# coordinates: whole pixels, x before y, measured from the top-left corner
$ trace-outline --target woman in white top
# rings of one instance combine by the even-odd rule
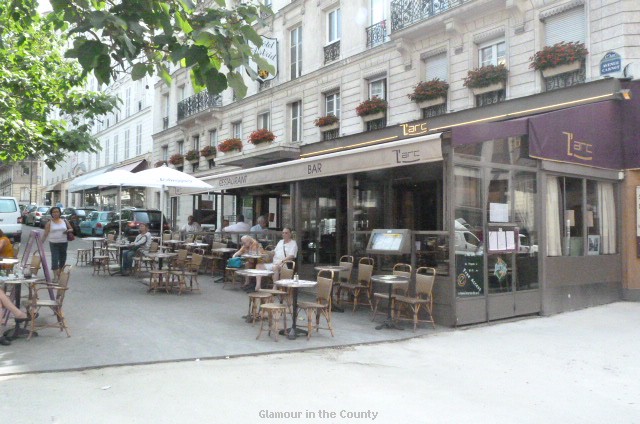
[[[42,240],[43,242],[49,238],[49,242],[51,253],[51,269],[54,273],[56,280],[66,263],[68,242],[67,233],[73,231],[67,221],[61,218],[61,209],[56,206],[50,209],[51,218],[45,227],[44,235]]]
[[[298,252],[298,247],[296,241],[292,239],[292,230],[288,227],[284,227],[282,233],[283,239],[278,242],[273,252],[273,258],[272,263],[268,263],[264,264],[264,268],[274,272],[273,277],[273,281],[277,281],[279,278],[279,274],[284,262],[288,260],[295,260]]]

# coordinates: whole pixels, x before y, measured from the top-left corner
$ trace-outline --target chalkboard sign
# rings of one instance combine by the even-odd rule
[[[456,293],[458,297],[481,296],[484,294],[483,261],[485,256],[481,255],[455,255],[456,263]]]

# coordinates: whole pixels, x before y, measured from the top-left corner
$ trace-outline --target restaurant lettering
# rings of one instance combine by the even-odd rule
[[[308,165],[308,175],[320,174],[322,171],[322,163],[320,162],[317,163]]]
[[[408,124],[400,124],[404,136],[414,136],[424,134],[428,132],[429,130],[428,126],[425,122],[424,123],[412,125]]]
[[[420,151],[418,150],[403,151],[398,149],[392,151],[396,157],[396,163],[409,163],[418,162],[420,159]]]
[[[567,151],[567,156],[576,158],[587,161],[591,161],[593,158],[592,144],[586,142],[580,141],[574,139],[574,133],[568,132],[562,132],[566,135]]]
[[[218,181],[218,185],[221,187],[229,186],[238,184],[242,184],[246,183],[247,179],[247,175],[245,174],[246,175],[241,175],[222,178],[221,177]]]

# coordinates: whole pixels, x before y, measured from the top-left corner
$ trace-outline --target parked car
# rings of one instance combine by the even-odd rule
[[[117,232],[120,224],[121,232],[129,241],[133,241],[139,233],[139,225],[142,223],[148,224],[150,233],[157,236],[161,233],[160,229],[161,213],[159,210],[147,209],[123,209],[121,215],[115,214],[111,220],[104,229],[105,233],[112,231]],[[164,220],[163,231],[169,230],[170,228],[165,216]]]
[[[22,230],[20,211],[17,200],[13,197],[0,197],[0,227],[6,236],[15,242],[20,242]]]
[[[47,214],[49,212],[50,206],[38,206],[32,210],[27,216],[25,223],[27,225],[38,226],[43,215]]]
[[[79,224],[87,219],[90,214],[97,210],[94,208],[78,208],[71,207],[65,208],[62,212],[62,218],[68,220],[73,229],[76,236],[80,236],[80,229]]]
[[[112,220],[115,214],[113,211],[94,211],[89,214],[87,218],[79,223],[79,234],[89,236],[100,236],[104,234],[104,229],[107,224]]]
[[[22,212],[22,223],[26,224],[27,220],[27,217],[30,212],[34,210],[39,206],[35,205],[27,205]]]

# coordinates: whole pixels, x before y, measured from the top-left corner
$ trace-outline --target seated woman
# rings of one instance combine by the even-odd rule
[[[296,241],[292,239],[292,231],[290,227],[284,227],[282,233],[283,239],[278,242],[273,252],[273,258],[272,263],[267,263],[263,265],[265,269],[273,271],[273,282],[279,280],[280,271],[282,268],[284,262],[288,260],[295,260],[298,252],[298,247]]]
[[[0,258],[14,258],[14,251],[13,246],[10,239],[6,236],[0,228]],[[13,266],[5,265],[1,265],[0,269],[10,271],[13,269]]]
[[[238,251],[234,253],[233,257],[240,257],[243,255],[263,255],[266,253],[260,244],[253,238],[247,235],[243,235],[240,240],[242,245]],[[249,280],[248,276],[245,280],[245,284],[241,287],[246,291],[253,291],[249,284]],[[257,275],[255,290],[259,290],[261,286],[261,277]],[[261,260],[257,260],[256,269],[265,269],[264,265]]]

